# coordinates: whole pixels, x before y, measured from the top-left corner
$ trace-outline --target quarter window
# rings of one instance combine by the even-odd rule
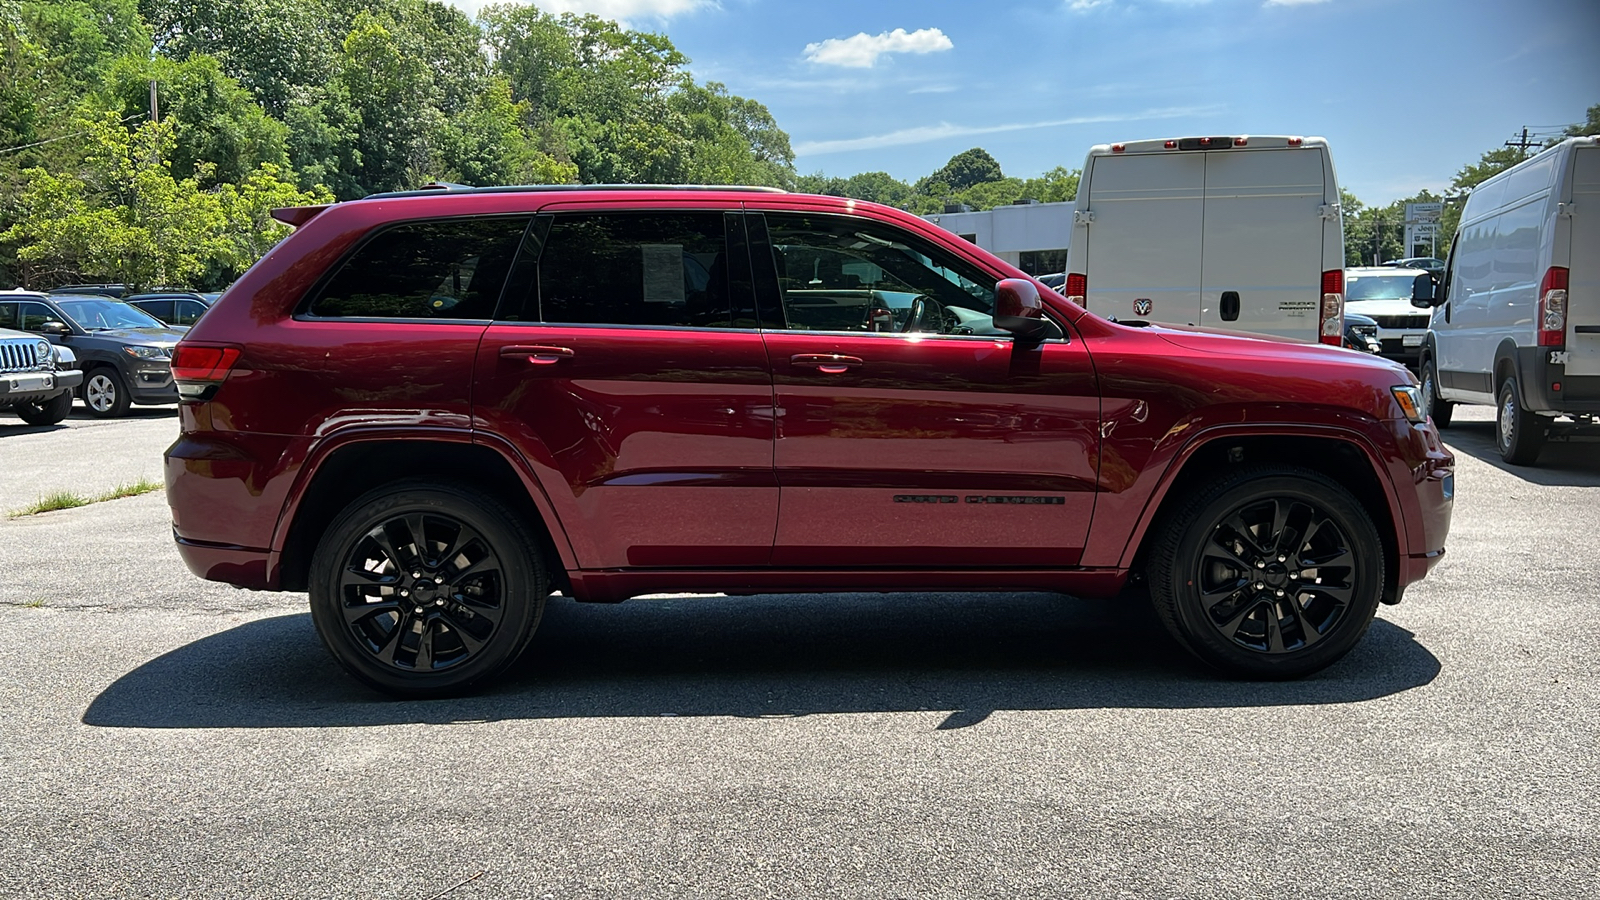
[[[409,223],[385,230],[366,242],[344,263],[308,309],[313,316],[331,317],[472,320],[491,319],[528,222],[527,218],[451,220]]]
[[[548,323],[699,327],[731,327],[726,229],[722,212],[710,213],[654,213],[557,216],[552,222],[540,257],[538,283],[541,320]]]

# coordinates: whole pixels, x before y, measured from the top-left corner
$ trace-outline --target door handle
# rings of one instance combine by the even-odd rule
[[[510,358],[523,359],[533,365],[553,365],[565,359],[572,359],[576,354],[571,348],[545,345],[508,345],[500,348],[499,353],[500,358]]]
[[[842,374],[851,368],[863,365],[864,361],[858,357],[835,354],[797,354],[790,357],[793,366],[817,368],[820,372],[827,374]]]

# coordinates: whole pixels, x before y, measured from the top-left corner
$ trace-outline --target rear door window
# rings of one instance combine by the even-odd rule
[[[546,323],[711,328],[735,327],[730,305],[730,272],[726,218],[722,212],[562,214],[553,218],[540,256],[537,281],[538,319]]]
[[[310,304],[308,312],[315,317],[444,320],[491,320],[529,220],[526,216],[513,218],[463,219],[405,223],[385,230],[368,239],[348,258]]]

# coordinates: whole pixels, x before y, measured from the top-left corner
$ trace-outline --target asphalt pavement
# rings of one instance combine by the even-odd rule
[[[1462,410],[1446,438],[1459,456],[1457,508],[1447,558],[1340,663],[1302,682],[1259,684],[1218,679],[1189,661],[1142,606],[1038,594],[674,597],[603,606],[554,599],[528,657],[494,689],[467,699],[397,703],[352,683],[319,646],[301,595],[246,592],[192,578],[175,555],[161,492],[26,518],[0,518],[0,891],[0,897],[582,898],[637,897],[1600,897],[1599,718],[1600,444],[1552,445],[1538,468],[1505,467],[1494,454],[1488,410]],[[15,510],[49,487],[91,493],[160,471],[159,454],[177,432],[170,406],[114,423],[75,419],[58,429],[34,429],[0,416],[0,509]]]

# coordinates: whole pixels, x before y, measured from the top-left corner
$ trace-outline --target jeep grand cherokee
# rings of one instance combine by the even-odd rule
[[[181,435],[165,456],[177,548],[196,575],[252,589],[305,590],[325,646],[359,680],[410,697],[457,691],[500,672],[525,649],[553,590],[586,601],[616,601],[657,591],[1052,590],[1084,596],[1114,596],[1139,571],[1165,624],[1196,657],[1237,676],[1295,677],[1339,660],[1365,632],[1380,601],[1394,602],[1442,556],[1451,511],[1453,460],[1420,410],[1414,377],[1391,361],[1343,349],[1163,327],[1124,327],[1083,310],[981,249],[903,212],[870,203],[753,189],[587,188],[433,189],[276,212],[297,230],[250,271],[179,343],[172,366],[181,395]]]

